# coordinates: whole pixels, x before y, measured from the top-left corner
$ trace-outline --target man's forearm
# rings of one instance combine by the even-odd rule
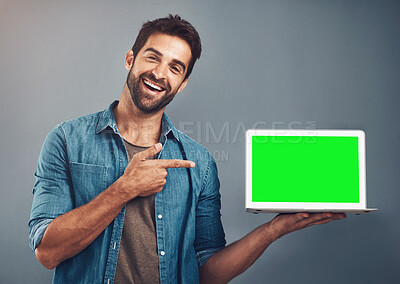
[[[273,234],[272,229],[269,223],[266,223],[257,228],[243,238],[231,244],[223,249],[212,255],[205,265],[200,268],[200,283],[226,283],[249,268],[260,256],[272,242],[276,240],[276,236]]]
[[[323,224],[327,223],[331,221],[346,218],[345,214],[321,213],[307,214],[309,213],[299,213],[295,214],[283,214],[277,215],[274,219],[267,223],[262,225],[254,230],[243,238],[219,251],[211,256],[204,266],[200,267],[200,283],[226,283],[249,268],[262,254],[271,243],[282,236],[292,232],[298,230],[314,225]]]
[[[116,217],[129,199],[129,198],[116,189],[121,185],[119,181],[116,182],[90,202],[66,213],[53,220],[48,226],[40,243],[35,250],[36,257],[46,268],[51,269],[55,267],[61,262],[79,253],[94,241]]]

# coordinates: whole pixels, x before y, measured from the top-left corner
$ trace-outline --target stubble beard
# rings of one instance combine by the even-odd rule
[[[155,113],[162,109],[172,101],[178,90],[171,92],[171,88],[169,84],[161,83],[165,86],[165,91],[164,95],[160,95],[160,98],[151,104],[145,104],[146,101],[154,100],[152,96],[146,94],[140,90],[140,82],[145,78],[149,79],[150,81],[157,82],[159,81],[154,76],[151,72],[143,73],[137,78],[132,74],[131,75],[131,69],[128,74],[127,81],[127,85],[133,102],[136,107],[141,111],[148,114]]]

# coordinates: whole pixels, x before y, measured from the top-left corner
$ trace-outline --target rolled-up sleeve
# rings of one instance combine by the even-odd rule
[[[33,202],[30,216],[29,227],[29,243],[32,250],[34,250],[40,242],[48,225],[57,217],[73,209],[73,201],[71,181],[69,171],[66,139],[61,125],[57,125],[46,137],[39,156],[37,169],[34,175],[36,180],[33,189]]]
[[[206,172],[196,211],[196,229],[195,248],[197,257],[198,265],[201,266],[205,264],[212,254],[224,248],[226,243],[225,236],[221,221],[221,214],[220,212],[221,206],[219,189],[220,185],[215,161],[209,153],[209,158]]]

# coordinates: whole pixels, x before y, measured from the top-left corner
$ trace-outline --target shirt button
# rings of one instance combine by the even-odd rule
[[[165,255],[165,251],[161,251],[160,253],[162,257],[163,256]]]
[[[162,219],[163,216],[160,214],[156,217],[159,219]]]

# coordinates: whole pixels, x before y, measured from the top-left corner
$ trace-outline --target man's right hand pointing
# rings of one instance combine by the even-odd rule
[[[157,143],[149,148],[134,155],[120,179],[125,193],[128,194],[128,198],[131,199],[138,196],[148,196],[161,191],[166,182],[167,168],[193,168],[196,164],[194,162],[186,160],[174,159],[162,160],[164,159],[149,159],[161,151],[162,147],[162,143]]]

